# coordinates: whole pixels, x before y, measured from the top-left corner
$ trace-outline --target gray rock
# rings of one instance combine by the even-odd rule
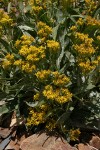
[[[92,146],[99,150],[100,148],[100,137],[96,136],[93,136],[89,143],[90,145],[91,146]]]
[[[0,126],[0,137],[5,138],[9,136],[11,132],[12,131],[8,129],[10,128],[1,128]]]
[[[52,136],[47,135],[45,132],[40,134],[35,134],[31,136],[26,139],[21,143],[20,148],[22,150],[77,150],[77,148],[71,147],[67,142],[67,141],[60,137]]]

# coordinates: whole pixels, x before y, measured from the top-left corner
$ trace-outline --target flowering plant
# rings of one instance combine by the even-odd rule
[[[72,0],[54,1],[36,0],[22,1],[22,0],[6,2],[2,0],[1,2],[3,7],[0,10],[0,40],[1,44],[0,49],[1,49],[0,58],[1,62],[0,69],[0,91],[1,99],[4,103],[0,108],[0,114],[16,111],[17,117],[25,116],[26,120],[26,126],[30,127],[33,126],[34,130],[40,128],[45,129],[48,131],[56,131],[62,134],[68,139],[73,140],[77,140],[80,133],[79,127],[83,126],[79,124],[83,121],[84,124],[90,124],[94,123],[93,120],[99,120],[99,116],[100,112],[98,111],[100,106],[98,104],[100,95],[98,91],[100,79],[99,75],[100,71],[100,54],[99,50],[100,46],[100,24],[98,10],[99,6],[99,2],[86,0],[82,2],[76,2]],[[98,128],[98,124],[91,125]]]

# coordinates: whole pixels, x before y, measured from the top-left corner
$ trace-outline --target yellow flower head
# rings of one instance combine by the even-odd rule
[[[97,36],[97,40],[99,40],[100,42],[100,36]]]
[[[100,26],[100,20],[98,20],[90,16],[87,16],[86,21],[87,25],[96,26]]]
[[[29,52],[29,49],[27,45],[24,46],[23,45],[19,51],[19,54],[22,56],[27,56]]]
[[[29,119],[28,117],[27,122],[27,124],[28,126],[33,125],[39,125],[40,123],[44,123],[45,121],[44,117],[45,115],[45,111],[39,112],[38,112],[33,109],[30,111]]]
[[[70,30],[75,31],[77,30],[77,26],[71,26]]]
[[[22,40],[17,40],[15,43],[15,47],[18,48],[20,47],[21,41]]]
[[[80,133],[81,133],[79,129],[71,129],[69,132],[70,140],[73,141],[74,141],[78,140]]]
[[[73,46],[74,48],[82,58],[83,57],[86,56],[84,57],[89,56],[90,56],[95,53],[95,50],[93,46],[91,45],[89,46],[85,44],[81,44],[79,45],[75,45]]]
[[[78,32],[75,33],[75,38],[80,40],[81,42],[85,42],[84,43],[89,45],[92,44],[93,40],[91,37],[90,39],[88,34],[86,34]]]
[[[43,70],[39,71],[35,74],[38,80],[43,81],[47,80],[49,78],[47,77],[51,77],[50,76],[51,71],[49,70]]]
[[[71,94],[68,89],[63,88],[59,89],[52,89],[54,88],[50,85],[47,85],[44,90],[43,93],[44,96],[49,100],[54,100],[59,103],[62,104],[67,102],[71,100],[72,96],[72,92]]]
[[[87,8],[87,12],[91,14],[93,11],[94,10],[95,10],[97,6],[95,1],[93,0],[85,0],[85,3]]]
[[[13,61],[14,59],[14,55],[9,53],[4,57],[10,61]]]
[[[38,93],[37,93],[33,96],[33,100],[38,101],[36,100],[40,100],[39,99],[40,94]]]
[[[46,24],[46,23],[40,21],[40,22],[37,23],[38,31],[38,35],[41,37],[48,37],[52,32],[52,28],[47,25]]]
[[[36,66],[35,65],[31,65],[27,62],[25,63],[21,66],[22,71],[25,71],[27,73],[32,73],[32,71],[36,69]]]
[[[70,81],[70,80],[65,74],[61,74],[57,71],[56,71],[52,73],[53,75],[53,81],[54,85],[61,86],[67,85]]]
[[[88,61],[84,62],[80,62],[79,65],[80,69],[81,67],[82,72],[86,74],[87,73],[88,73],[94,69],[95,69],[96,66],[92,64]]]
[[[10,67],[11,66],[11,62],[7,60],[3,60],[2,65],[3,68],[6,69]]]
[[[0,9],[0,24],[3,25],[11,25],[13,21],[7,13],[2,9]]]
[[[30,45],[33,41],[34,43],[34,38],[31,36],[27,35],[23,35],[21,38],[21,44],[24,45]]]
[[[49,108],[50,110],[50,107],[46,104],[42,104],[40,107],[41,110],[46,112]]]
[[[82,18],[79,18],[77,22],[75,23],[78,25],[83,25],[84,22]]]
[[[59,50],[60,46],[61,45],[57,42],[53,40],[47,40],[47,48],[50,48],[48,49],[54,52],[57,52]]]
[[[36,13],[38,13],[36,14],[40,13],[41,10],[43,10],[43,7],[39,6],[32,6],[32,10]]]
[[[24,63],[20,58],[18,61],[17,59],[14,63],[15,66],[20,66]]]
[[[70,101],[72,97],[72,93],[70,93],[68,89],[61,88],[59,92],[59,94],[57,98],[56,96],[56,101],[61,104],[65,103]]]
[[[50,119],[47,123],[46,125],[46,129],[50,131],[52,131],[56,128],[57,124],[56,126],[56,121],[54,119]]]

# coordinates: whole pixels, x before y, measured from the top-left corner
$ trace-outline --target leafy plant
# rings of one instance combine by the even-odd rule
[[[16,111],[17,117],[25,116],[26,120],[26,126],[34,127],[34,130],[40,127],[50,131],[54,130],[62,134],[68,140],[77,140],[80,133],[79,128],[81,129],[82,124],[91,126],[91,127],[99,129],[98,121],[100,120],[99,104],[100,76],[99,78],[100,66],[100,32],[99,9],[99,3],[96,1],[81,1],[77,2],[65,0],[63,1],[37,1],[20,1],[2,1],[3,7],[0,11],[0,20],[1,18],[0,27],[0,59],[1,63],[0,68],[0,95],[1,101],[0,110],[0,114],[11,113],[9,112]]]

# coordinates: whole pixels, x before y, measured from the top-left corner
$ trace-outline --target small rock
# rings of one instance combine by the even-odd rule
[[[81,143],[79,144],[78,145],[78,150],[90,150],[92,149],[88,146]]]
[[[90,145],[91,146],[92,146],[98,149],[99,150],[100,148],[100,138],[97,136],[93,136],[89,143]]]
[[[0,137],[4,138],[8,137],[11,132],[12,131],[8,129],[10,128],[0,128]]]
[[[5,149],[6,150],[19,150],[19,146],[16,142],[15,144],[15,141],[11,140],[10,142]]]
[[[45,133],[40,133],[42,134],[35,134],[31,136],[26,139],[21,143],[20,148],[22,150],[77,150],[77,148],[71,147],[63,138],[54,136],[50,136]]]
[[[11,135],[9,136],[0,143],[0,150],[4,150],[7,145],[8,145],[11,140]]]

